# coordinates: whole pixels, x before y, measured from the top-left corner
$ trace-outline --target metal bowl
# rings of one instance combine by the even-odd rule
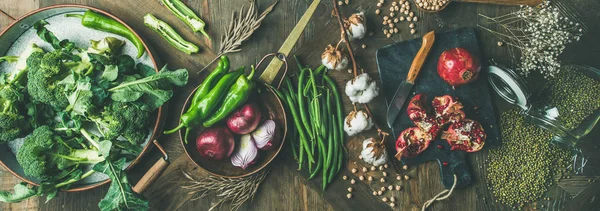
[[[240,178],[252,175],[260,171],[273,161],[283,148],[287,133],[287,125],[286,114],[282,103],[273,90],[267,87],[258,85],[261,92],[250,97],[248,101],[253,101],[259,106],[262,112],[262,120],[270,119],[276,122],[278,131],[275,138],[280,140],[280,145],[275,149],[264,151],[259,151],[259,157],[256,163],[250,166],[244,170],[238,167],[232,165],[230,158],[226,158],[220,161],[209,160],[201,157],[196,148],[196,143],[195,138],[205,129],[201,127],[191,129],[187,145],[184,140],[184,130],[180,130],[180,139],[187,155],[196,165],[210,174],[216,176],[228,178]],[[195,88],[189,95],[183,108],[181,114],[185,113],[196,90]],[[236,138],[236,145],[238,145],[240,136],[234,134]]]
[[[93,7],[82,5],[66,4],[68,5],[55,5],[38,9],[31,12],[19,18],[12,23],[0,33],[0,55],[5,55],[18,38],[28,30],[29,30],[34,23],[40,20],[49,18],[67,13],[84,12],[87,10],[92,10],[96,12],[112,18],[123,24],[132,31],[137,37],[141,39],[146,50],[146,54],[149,58],[156,71],[158,72],[158,60],[152,50],[136,32],[127,24],[115,16],[105,11]],[[4,144],[0,146],[0,165],[16,177],[32,185],[38,185],[40,180],[25,175],[22,168],[17,161],[15,156],[7,145]],[[165,104],[156,111],[153,115],[155,119],[152,125],[152,132],[150,136],[150,140],[156,140],[161,133],[165,117],[165,114],[167,105]],[[76,184],[71,186],[66,192],[74,192],[87,190],[95,188],[111,182],[107,179],[101,181],[85,184]],[[154,144],[149,140],[142,151],[131,163],[127,169],[129,169],[139,163],[143,156],[153,148]]]

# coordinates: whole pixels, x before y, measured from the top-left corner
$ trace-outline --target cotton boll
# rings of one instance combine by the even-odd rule
[[[344,129],[349,136],[352,136],[364,131],[371,129],[373,127],[374,123],[371,117],[366,113],[361,110],[362,111],[353,111],[347,116],[345,120]]]
[[[349,40],[356,40],[364,38],[367,33],[366,20],[364,13],[365,12],[359,12],[361,13],[356,13],[352,15],[348,18],[348,20],[345,25]]]
[[[322,54],[321,59],[322,57],[322,64],[326,67],[331,70],[343,70],[347,68],[349,62],[348,58],[342,51],[335,49],[332,45],[328,45],[325,50]]]
[[[375,82],[371,82],[366,90],[365,89],[357,100],[358,103],[367,103],[371,101],[373,99],[378,96],[379,92],[379,90]]]
[[[384,165],[387,161],[387,152],[384,145],[380,142],[373,138],[369,138],[363,141],[363,148],[361,152],[361,156],[365,162],[374,165],[372,166],[377,166]]]
[[[379,94],[379,90],[374,80],[371,79],[367,73],[364,73],[359,75],[354,79],[347,82],[345,92],[353,103],[368,103]]]

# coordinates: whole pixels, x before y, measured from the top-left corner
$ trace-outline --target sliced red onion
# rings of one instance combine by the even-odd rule
[[[276,131],[276,123],[272,120],[267,120],[257,127],[257,128],[253,133],[252,131],[252,135],[255,141],[257,148],[263,150],[268,150],[274,148],[280,143],[276,140],[274,140]]]
[[[245,169],[249,166],[255,163],[255,162],[258,157],[258,150],[253,139],[251,135],[247,134],[242,136],[240,140],[239,146],[234,152],[231,158],[231,163],[235,166]]]

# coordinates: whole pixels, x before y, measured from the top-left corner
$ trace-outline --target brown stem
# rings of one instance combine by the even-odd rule
[[[343,19],[342,15],[339,11],[337,0],[332,0],[333,4],[334,11],[336,15],[338,22],[339,25],[342,32],[342,39],[346,45],[350,57],[352,62],[353,67],[353,71],[354,77],[358,77],[358,72],[357,63],[355,59],[353,50],[351,45],[348,41],[348,40],[345,28],[343,23]]]

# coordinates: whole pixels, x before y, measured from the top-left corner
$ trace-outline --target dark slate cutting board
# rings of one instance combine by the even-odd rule
[[[484,148],[488,148],[500,141],[500,132],[496,122],[495,110],[492,104],[490,90],[488,86],[486,68],[482,68],[478,80],[472,83],[458,87],[454,89],[439,77],[437,73],[437,65],[438,59],[442,52],[450,48],[459,47],[465,48],[475,56],[481,58],[476,35],[472,28],[464,28],[442,33],[436,33],[435,42],[428,56],[416,81],[409,99],[417,93],[425,93],[427,97],[426,102],[431,103],[432,97],[448,94],[457,98],[463,103],[466,117],[481,122],[487,135],[487,139]],[[422,39],[419,38],[383,47],[376,52],[377,60],[381,81],[381,85],[388,106],[400,82],[405,80],[410,66],[416,54],[421,47]],[[458,187],[465,187],[472,183],[472,177],[465,156],[466,152],[460,151],[451,151],[446,141],[439,138],[432,141],[428,149],[421,154],[413,158],[403,158],[402,163],[409,165],[413,165],[437,159],[441,170],[442,182],[446,188],[450,189],[453,183],[453,174],[457,174]],[[395,141],[401,131],[409,127],[415,127],[406,114],[407,101],[392,129],[394,139],[389,141],[386,145],[391,154],[395,154]],[[445,161],[449,165],[442,165]]]

